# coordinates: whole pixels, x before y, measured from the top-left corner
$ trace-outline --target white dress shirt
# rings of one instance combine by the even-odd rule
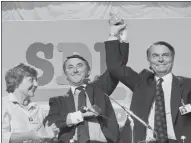
[[[101,129],[100,125],[97,120],[96,118],[91,118],[93,119],[89,119],[88,122],[88,126],[89,130],[90,140],[97,141],[107,142],[107,141]],[[76,111],[78,111],[78,96],[79,92],[77,91],[78,92],[76,95],[76,88],[78,87],[72,86],[71,85],[71,90],[73,94],[74,98],[74,100]],[[89,98],[86,92],[85,91],[86,97],[86,103],[88,108],[90,108],[92,106],[90,102]],[[75,133],[73,137],[73,140],[77,140],[77,130],[76,128]],[[85,83],[84,85],[81,85],[85,87],[86,87]]]
[[[165,81],[162,82],[162,86],[164,94],[165,106],[166,117],[167,129],[168,139],[171,139],[176,140],[174,129],[172,121],[171,108],[171,97],[172,81],[172,73],[170,73],[161,78]],[[155,108],[155,102],[153,102],[153,105],[152,105],[148,120],[149,125],[154,129],[154,124]],[[153,136],[153,132],[149,129],[147,129],[146,139],[147,141],[154,140],[155,140]],[[155,77],[156,81],[158,81],[159,77]],[[157,83],[158,85],[158,82]]]

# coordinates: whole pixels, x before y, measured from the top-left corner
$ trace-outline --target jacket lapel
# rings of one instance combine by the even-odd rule
[[[148,97],[146,102],[148,103],[146,104],[148,108],[147,109],[146,111],[148,111],[147,115],[148,114],[149,114],[152,104],[153,104],[156,93],[156,81],[154,77],[154,74],[150,75],[150,77],[148,79],[149,87],[148,91],[147,96],[150,96]]]
[[[91,105],[94,105],[93,94],[94,91],[92,86],[91,85],[87,85],[86,87],[86,91],[87,95],[89,98]]]
[[[70,113],[71,112],[75,112],[75,106],[74,99],[71,89],[67,92],[67,93],[66,97],[67,95],[65,104],[68,104],[64,107],[68,107],[68,112]]]
[[[183,91],[183,84],[177,77],[173,75],[172,85],[171,96],[171,107],[172,119],[174,126],[176,122],[176,118],[178,114],[181,99]]]

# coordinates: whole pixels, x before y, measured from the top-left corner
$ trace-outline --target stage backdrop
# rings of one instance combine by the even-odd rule
[[[76,52],[88,59],[91,65],[92,69],[90,80],[93,80],[95,76],[102,74],[106,70],[105,57],[104,41],[108,39],[109,31],[107,20],[68,20],[64,21],[3,21],[2,26],[2,96],[6,96],[4,76],[7,70],[20,63],[27,63],[37,68],[39,73],[39,87],[33,100],[37,102],[47,110],[48,110],[48,99],[51,97],[62,95],[66,93],[69,87],[69,86],[64,76],[62,68],[63,60],[74,52]],[[130,53],[128,65],[139,72],[144,68],[148,68],[148,65],[146,57],[146,50],[151,43],[161,40],[167,41],[174,46],[176,51],[175,60],[173,71],[174,75],[179,75],[191,77],[190,55],[191,51],[191,44],[190,40],[191,34],[191,19],[187,18],[181,18],[179,19],[134,19],[125,20],[128,25],[128,37],[130,44]],[[122,84],[119,85],[111,96],[123,105],[127,107],[130,105],[132,92]],[[126,118],[125,113],[117,105],[113,104],[120,125],[123,125]]]

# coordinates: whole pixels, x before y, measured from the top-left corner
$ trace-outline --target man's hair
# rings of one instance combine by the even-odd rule
[[[67,57],[67,58],[64,62],[63,66],[64,74],[66,70],[66,62],[70,59],[75,58],[82,59],[80,60],[84,61],[88,71],[92,70],[91,69],[89,64],[87,60],[83,57],[79,55],[74,55]]]
[[[37,72],[35,69],[22,63],[20,63],[20,64],[15,67],[14,67],[7,71],[5,75],[6,87],[6,91],[9,93],[13,93],[15,91],[16,87],[18,87],[21,83],[22,82],[24,77],[32,77],[37,78],[38,73]]]
[[[163,45],[167,47],[171,52],[174,59],[175,53],[175,51],[173,46],[168,43],[164,41],[158,41],[154,43],[147,49],[147,58],[149,58],[150,47],[151,48],[153,46],[159,45]]]

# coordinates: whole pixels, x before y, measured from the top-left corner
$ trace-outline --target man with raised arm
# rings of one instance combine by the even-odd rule
[[[174,47],[170,44],[164,41],[157,41],[148,48],[146,52],[147,58],[149,65],[149,70],[145,69],[138,73],[131,68],[125,65],[129,56],[122,56],[125,55],[129,55],[126,53],[121,53],[119,47],[115,46],[106,46],[108,54],[106,57],[107,65],[110,74],[116,78],[132,90],[133,94],[130,108],[134,113],[151,126],[154,132],[144,126],[136,120],[134,120],[135,125],[134,128],[134,138],[135,143],[142,141],[146,141],[154,143],[180,143],[181,136],[186,136],[186,142],[189,143],[191,142],[191,113],[188,113],[182,116],[178,108],[184,104],[189,106],[191,102],[191,79],[174,75],[172,72],[173,64],[174,66],[175,51]],[[127,118],[126,124],[123,129],[120,136],[124,143],[130,143],[131,141],[129,120]],[[119,35],[115,34],[113,39],[118,39]]]

